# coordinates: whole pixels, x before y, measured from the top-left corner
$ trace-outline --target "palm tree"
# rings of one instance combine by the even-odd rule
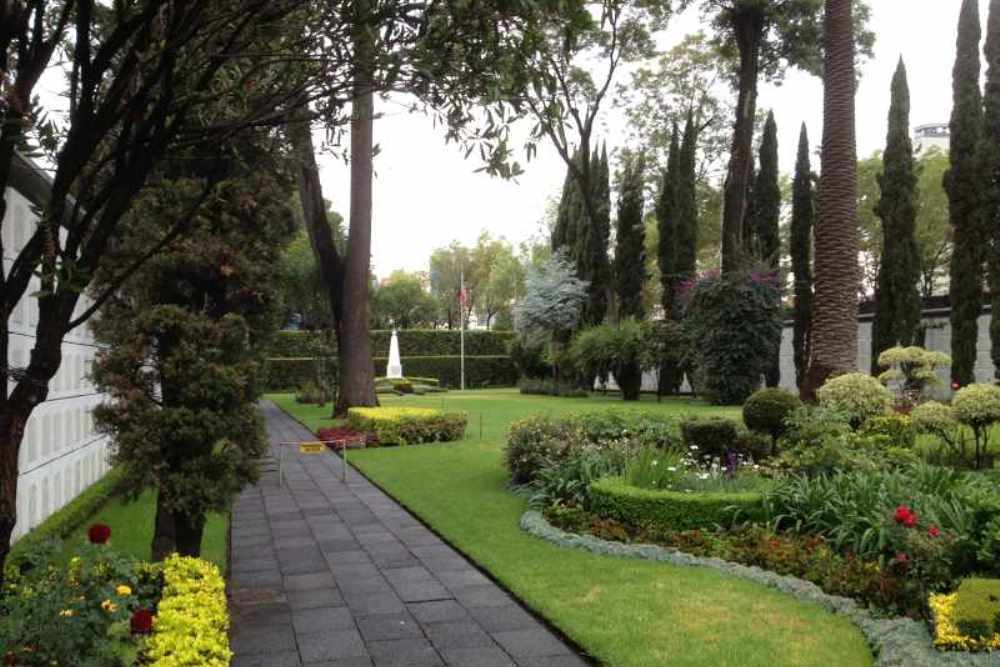
[[[811,358],[802,393],[809,400],[828,377],[855,369],[857,356],[857,304],[856,297],[858,282],[856,215],[855,58],[853,0],[825,0],[824,37],[824,109],[819,198],[819,216],[815,229],[815,291]]]

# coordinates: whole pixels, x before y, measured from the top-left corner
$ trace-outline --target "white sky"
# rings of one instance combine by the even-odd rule
[[[456,145],[445,145],[442,132],[423,116],[407,114],[399,104],[387,103],[378,108],[387,115],[375,124],[376,141],[382,149],[375,161],[373,269],[382,278],[397,269],[426,270],[430,252],[455,240],[471,245],[483,229],[516,243],[535,234],[549,198],[558,195],[566,170],[556,151],[543,142],[531,163],[518,156],[526,172],[515,184],[474,172],[481,164],[475,155],[466,161]],[[907,64],[911,97],[911,124],[947,121],[951,111],[951,73],[960,0],[871,0],[876,38],[875,57],[865,65],[857,99],[858,156],[865,157],[884,145],[891,75],[901,54]],[[805,121],[814,147],[820,142],[822,125],[822,87],[819,79],[793,70],[781,87],[762,85],[758,104],[765,109],[774,108],[779,127],[779,145],[782,171],[790,171],[794,164],[799,125]],[[345,163],[328,157],[321,158],[324,194],[346,218],[349,206],[349,172]],[[676,17],[662,44],[668,49],[684,34],[698,29],[698,14]],[[604,120],[610,149],[623,143],[622,120],[611,108]],[[980,0],[982,21],[985,29],[987,0]]]

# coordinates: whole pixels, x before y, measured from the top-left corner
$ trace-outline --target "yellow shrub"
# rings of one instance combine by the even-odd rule
[[[153,667],[228,667],[232,654],[229,647],[228,634],[229,621],[224,579],[215,565],[199,559],[172,555],[164,563],[164,577],[165,585],[162,598],[158,606],[154,632],[147,645],[146,656]]]
[[[958,600],[958,593],[930,595],[929,603],[934,619],[934,643],[937,648],[950,650],[973,651],[995,651],[1000,650],[1000,634],[993,634],[990,638],[978,639],[963,635],[956,626],[954,619],[955,608]]]
[[[347,422],[349,427],[356,431],[375,434],[380,445],[403,445],[430,442],[445,442],[463,439],[468,417],[462,413],[446,413],[430,408],[396,407],[380,407],[378,408],[349,408]]]

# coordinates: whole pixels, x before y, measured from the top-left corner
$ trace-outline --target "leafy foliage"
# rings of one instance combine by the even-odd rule
[[[575,269],[564,252],[556,252],[541,268],[530,270],[526,279],[525,294],[515,308],[515,321],[518,332],[530,342],[538,342],[554,332],[564,332],[573,331],[580,320],[581,310],[587,296],[587,284],[576,277]]]
[[[798,397],[785,390],[778,388],[764,388],[751,395],[744,404],[742,413],[744,422],[749,429],[769,435],[775,443],[784,433],[786,429],[785,420],[793,411],[802,407],[802,402]]]
[[[445,413],[439,410],[427,408],[387,407],[371,408],[358,408],[348,410],[347,425],[354,430],[363,433],[374,433],[379,445],[405,445],[432,442],[448,442],[463,439],[468,419],[465,413]]]
[[[646,280],[644,235],[645,231],[643,211],[643,178],[644,162],[642,156],[626,161],[622,178],[622,189],[618,204],[614,269],[614,285],[620,317],[642,319],[645,315],[641,297],[643,286]]]
[[[831,378],[816,392],[820,405],[847,415],[855,428],[860,427],[867,419],[886,413],[892,405],[893,399],[891,392],[875,378],[864,373],[848,373]]]
[[[791,258],[791,267],[794,280],[793,333],[793,352],[797,386],[802,386],[809,358],[809,343],[813,294],[812,287],[812,232],[815,216],[815,194],[813,188],[814,176],[811,169],[809,153],[809,143],[806,127],[803,122],[800,134],[793,186],[792,210],[789,234],[789,246]]]
[[[952,409],[958,421],[972,429],[975,447],[975,468],[985,467],[987,462],[987,453],[989,448],[991,427],[1000,420],[1000,387],[994,385],[980,384],[971,384],[959,390],[952,399]]]
[[[583,330],[573,338],[569,350],[570,357],[584,376],[602,378],[613,375],[626,400],[638,400],[642,381],[642,372],[656,362],[646,355],[648,343],[654,332],[652,328],[632,318],[621,320],[617,325],[606,324]]]

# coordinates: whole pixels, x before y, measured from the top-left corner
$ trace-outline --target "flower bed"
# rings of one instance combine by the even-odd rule
[[[373,434],[366,434],[347,427],[328,427],[317,430],[317,437],[329,447],[337,451],[347,448],[363,448],[369,446],[376,446],[378,443],[377,437]]]
[[[402,445],[432,442],[445,442],[463,439],[467,423],[467,416],[463,413],[445,413],[438,410],[427,408],[397,407],[380,407],[378,408],[352,408],[348,410],[347,426],[353,430],[365,433],[373,433],[380,445]]]
[[[608,477],[590,484],[590,500],[593,511],[605,517],[611,517],[628,524],[654,526],[662,529],[683,530],[714,527],[718,525],[729,526],[735,519],[746,520],[760,519],[762,512],[762,495],[755,492],[692,492],[665,490],[652,490],[635,487],[618,477]]]

